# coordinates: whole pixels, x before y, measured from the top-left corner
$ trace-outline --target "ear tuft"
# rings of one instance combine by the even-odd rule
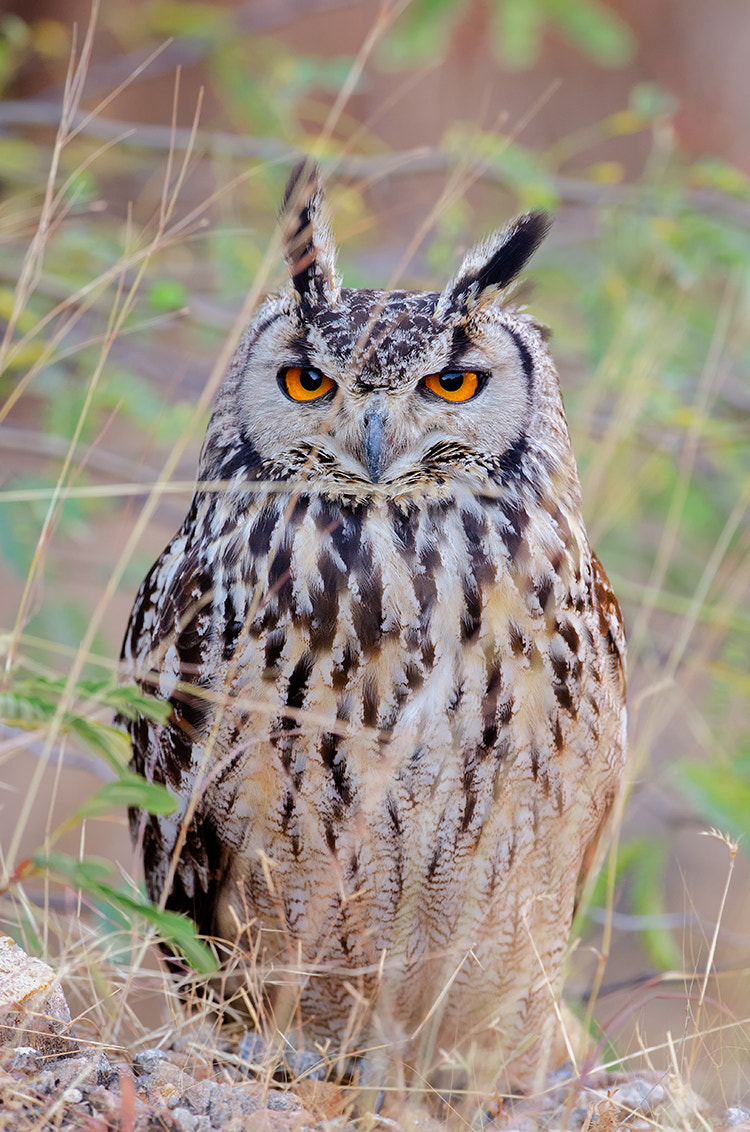
[[[289,267],[292,283],[299,303],[307,306],[334,303],[338,295],[338,280],[336,274],[336,249],[325,215],[325,205],[318,166],[308,158],[296,165],[287,184],[280,212],[280,219],[284,256]]]
[[[465,315],[496,298],[515,278],[546,236],[552,221],[545,212],[531,212],[517,218],[503,230],[472,249],[466,256],[459,269],[448,283],[440,298],[437,312],[440,316]]]

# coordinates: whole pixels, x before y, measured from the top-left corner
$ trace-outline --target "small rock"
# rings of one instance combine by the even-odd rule
[[[181,1132],[198,1132],[206,1123],[200,1116],[183,1107],[175,1107],[171,1112],[171,1117]]]
[[[69,1087],[74,1088],[92,1086],[97,1083],[97,1075],[92,1056],[87,1057],[74,1057],[47,1063],[47,1067],[54,1073],[58,1086],[64,1089]]]
[[[158,1063],[162,1061],[168,1060],[167,1054],[161,1049],[153,1048],[139,1051],[133,1055],[133,1071],[138,1076],[150,1075],[155,1069]]]
[[[191,1110],[197,1113],[202,1114],[206,1112],[210,1103],[212,1092],[217,1086],[213,1081],[197,1081],[194,1085],[185,1087],[182,1099],[186,1103],[190,1105]]]
[[[730,1106],[726,1111],[722,1124],[728,1127],[734,1127],[745,1124],[750,1125],[750,1110],[740,1106]]]
[[[43,1064],[43,1056],[35,1049],[31,1047],[19,1046],[14,1049],[14,1056],[9,1068],[12,1071],[32,1073],[40,1069]]]
[[[85,1092],[85,1098],[94,1115],[102,1119],[107,1127],[120,1127],[122,1112],[121,1107],[122,1103],[119,1091],[111,1087],[97,1086],[88,1087]]]
[[[79,1088],[69,1088],[64,1090],[61,1096],[63,1101],[70,1104],[79,1104],[83,1099],[83,1094]]]
[[[46,1096],[55,1095],[58,1091],[58,1080],[52,1071],[42,1071],[34,1080],[33,1085],[36,1092]]]
[[[97,1076],[97,1085],[107,1087],[111,1084],[111,1080],[113,1075],[111,1064],[105,1052],[102,1051],[95,1064],[95,1068]]]
[[[320,1082],[325,1081],[328,1070],[325,1060],[318,1054],[305,1050],[290,1050],[284,1058],[283,1063],[293,1078],[303,1078]]]
[[[287,1112],[298,1111],[302,1109],[302,1103],[297,1094],[278,1091],[274,1092],[270,1092],[267,1099],[267,1106],[268,1110],[280,1112]]]
[[[78,1050],[78,1044],[72,1036],[70,1011],[61,986],[52,968],[38,959],[29,956],[9,936],[0,936],[0,1044],[28,1045],[49,1057]]]
[[[663,1086],[652,1080],[636,1077],[618,1085],[611,1090],[611,1098],[617,1106],[644,1115],[650,1115],[657,1106],[664,1103],[666,1095]]]
[[[251,1031],[244,1033],[237,1046],[237,1055],[242,1061],[250,1063],[250,1065],[261,1065],[266,1057],[268,1050],[267,1044],[261,1033]]]
[[[181,1095],[188,1089],[196,1085],[195,1078],[184,1070],[180,1065],[175,1064],[170,1060],[165,1059],[158,1061],[151,1075],[148,1085],[149,1092],[157,1091],[161,1093],[169,1092],[169,1096],[177,1093]]]
[[[312,1128],[316,1122],[315,1116],[300,1108],[293,1116],[269,1109],[257,1111],[244,1119],[244,1129],[248,1132],[301,1132],[305,1128]]]
[[[262,1035],[256,1032],[246,1032],[238,1043],[237,1054],[242,1061],[248,1063],[248,1069],[252,1072],[259,1067],[267,1068],[273,1064],[273,1074],[276,1079],[292,1080],[302,1078],[325,1081],[328,1071],[328,1065],[321,1055],[309,1050],[297,1050],[292,1048],[280,1049],[271,1046]]]

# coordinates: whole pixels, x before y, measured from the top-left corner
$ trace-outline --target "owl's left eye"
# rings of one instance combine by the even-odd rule
[[[313,367],[292,366],[283,368],[279,371],[277,379],[284,393],[294,401],[300,402],[317,400],[336,388],[334,381]]]
[[[476,371],[458,371],[448,370],[440,373],[430,374],[423,379],[423,387],[445,400],[453,402],[462,402],[470,400],[478,393],[485,383],[486,376]]]

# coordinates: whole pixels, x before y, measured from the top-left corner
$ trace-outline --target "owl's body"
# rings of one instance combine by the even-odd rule
[[[472,1059],[475,1078],[528,1082],[547,1045],[574,906],[619,789],[624,763],[623,637],[617,605],[583,528],[578,483],[553,364],[536,323],[497,299],[544,233],[541,218],[530,216],[470,256],[442,294],[339,290],[315,179],[297,173],[288,190],[286,248],[294,286],[263,305],[241,343],[209,426],[191,513],[140,589],[123,649],[128,674],[173,703],[172,721],[164,728],[142,719],[131,724],[136,768],[171,788],[181,805],[170,817],[134,817],[151,897],[194,915],[201,931],[242,947],[265,979],[263,994],[275,1025],[334,1054],[390,1044],[406,1064],[428,1074],[443,1058]]]

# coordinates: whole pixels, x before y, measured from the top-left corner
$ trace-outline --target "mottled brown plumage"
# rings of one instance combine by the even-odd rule
[[[207,430],[196,493],[185,522],[146,578],[135,603],[123,650],[127,676],[172,702],[172,721],[163,728],[143,718],[130,725],[136,768],[178,795],[179,811],[168,817],[133,815],[151,897],[194,916],[202,932],[240,945],[264,975],[266,1006],[296,1044],[352,1050],[383,1046],[421,1076],[444,1064],[464,1065],[481,1088],[504,1080],[527,1085],[547,1057],[571,919],[586,872],[600,855],[601,837],[622,779],[624,759],[624,641],[618,605],[583,529],[579,486],[554,367],[538,324],[504,299],[506,289],[546,233],[545,217],[530,213],[471,252],[442,293],[340,289],[315,170],[300,168],[290,181],[281,221],[292,286],[263,303],[242,340]]]

